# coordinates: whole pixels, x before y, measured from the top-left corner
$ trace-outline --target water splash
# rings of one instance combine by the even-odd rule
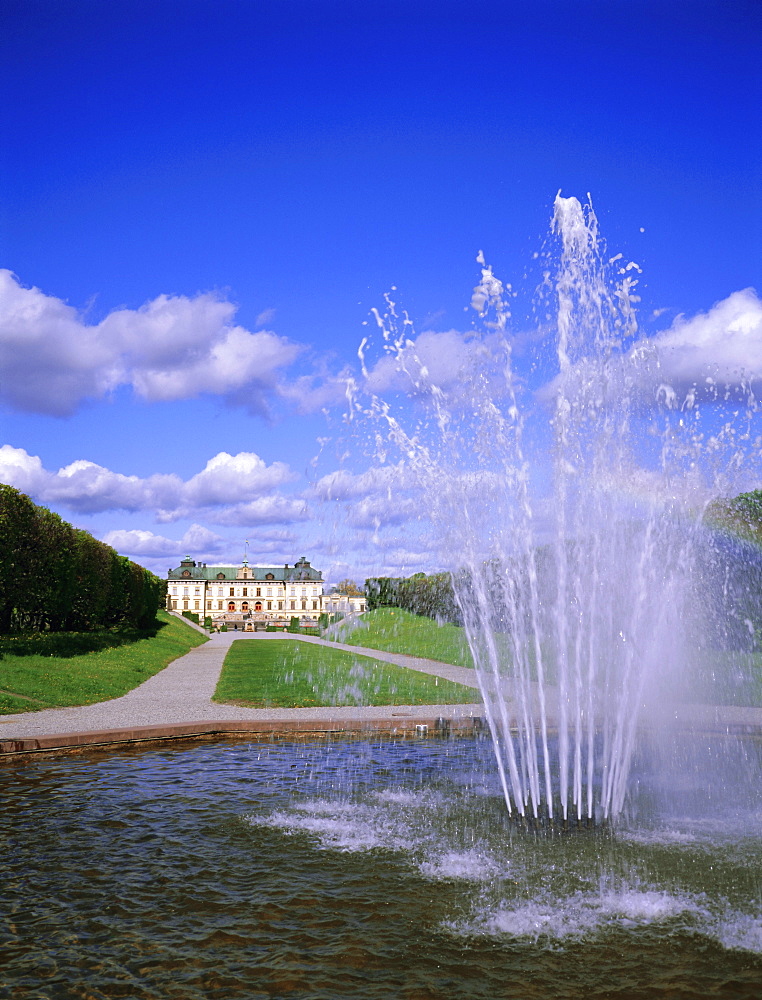
[[[381,334],[381,356],[374,359],[370,337],[360,347],[365,394],[350,386],[350,423],[368,425],[375,462],[386,468],[401,500],[417,495],[441,559],[451,569],[455,595],[479,677],[508,811],[535,818],[612,821],[623,811],[639,722],[662,711],[667,693],[675,690],[696,638],[696,580],[705,565],[706,535],[702,517],[713,497],[726,493],[750,454],[748,427],[756,405],[751,395],[729,416],[706,419],[695,385],[684,390],[660,381],[658,354],[650,341],[637,338],[637,263],[607,257],[592,204],[557,196],[551,230],[558,243],[555,259],[548,258],[540,298],[553,322],[554,362],[542,385],[533,389],[514,363],[514,338],[509,331],[512,288],[500,281],[480,253],[481,277],[470,302],[480,318],[479,330],[460,339],[457,362],[435,358],[390,297],[375,319]],[[558,730],[558,750],[552,753],[549,733]],[[541,350],[534,369],[544,370]]]

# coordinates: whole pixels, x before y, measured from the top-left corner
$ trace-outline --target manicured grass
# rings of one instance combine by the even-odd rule
[[[348,632],[339,628],[337,640],[348,644],[437,660],[445,663],[473,668],[473,663],[462,628],[449,624],[438,625],[435,621],[427,617],[415,615],[400,609],[380,608],[365,614]]]
[[[476,690],[440,678],[399,667],[345,650],[305,643],[283,636],[265,640],[239,640],[231,643],[213,701],[255,707],[288,707],[474,703],[481,699]]]
[[[16,656],[5,654],[0,665],[0,714],[33,711],[48,707],[59,707],[91,704],[123,695],[165,667],[173,660],[207,640],[201,633],[161,610],[157,617],[160,626],[155,635],[112,648],[64,658],[53,656],[28,655]]]

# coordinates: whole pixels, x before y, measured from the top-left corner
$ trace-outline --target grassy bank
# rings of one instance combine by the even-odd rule
[[[479,702],[479,693],[473,689],[436,677],[399,667],[348,651],[306,643],[283,636],[275,636],[269,641],[240,640],[233,642],[228,652],[213,701],[255,707],[291,707],[469,703]]]
[[[345,630],[340,627],[337,637],[339,641],[352,645],[360,646],[408,655],[430,658],[441,662],[473,668],[473,663],[462,628],[449,624],[438,625],[434,620],[399,609],[379,608],[354,621],[352,627]]]
[[[61,707],[91,704],[123,695],[165,667],[173,660],[206,641],[203,635],[165,612],[159,611],[155,634],[142,637],[140,633],[130,632],[129,640],[111,648],[104,648],[78,655],[15,655],[5,652],[0,663],[0,714],[33,711],[49,707]]]

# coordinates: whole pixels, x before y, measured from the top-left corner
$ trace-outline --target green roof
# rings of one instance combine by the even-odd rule
[[[292,566],[260,566],[246,565],[250,575],[247,580],[261,581],[292,582],[305,581],[322,582],[322,572],[315,569],[303,558]],[[232,580],[240,579],[239,574],[244,567],[241,563],[237,566],[197,563],[189,558],[185,558],[179,567],[168,570],[168,580],[181,579],[203,581],[214,581],[219,579]],[[183,575],[184,571],[189,572],[188,576]]]

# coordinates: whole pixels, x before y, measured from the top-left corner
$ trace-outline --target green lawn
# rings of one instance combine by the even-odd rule
[[[115,647],[66,658],[40,655],[16,656],[5,653],[0,662],[0,714],[34,711],[42,708],[72,706],[91,704],[123,695],[165,667],[173,660],[207,640],[201,633],[161,610],[157,615],[160,626],[155,635]]]
[[[380,608],[363,615],[349,631],[339,630],[338,640],[347,644],[433,659],[446,663],[473,668],[473,663],[462,628],[449,624],[438,625],[434,620],[399,609]]]
[[[452,625],[439,625],[433,620],[398,609],[380,608],[352,621],[345,629],[339,628],[337,640],[351,646],[361,646],[409,655],[426,657],[448,663],[471,667],[473,663],[467,646],[463,629]],[[762,706],[762,654],[725,651],[697,651],[690,652],[689,687],[683,695],[683,700],[721,705]],[[555,683],[555,664],[553,656],[546,651],[544,660],[546,681],[551,684]],[[497,635],[497,641],[507,643],[506,637]],[[531,649],[530,660],[535,660]]]
[[[399,667],[345,650],[305,643],[283,636],[275,636],[271,639],[238,640],[231,643],[213,701],[255,707],[288,707],[474,703],[481,699],[476,690],[440,678]]]

